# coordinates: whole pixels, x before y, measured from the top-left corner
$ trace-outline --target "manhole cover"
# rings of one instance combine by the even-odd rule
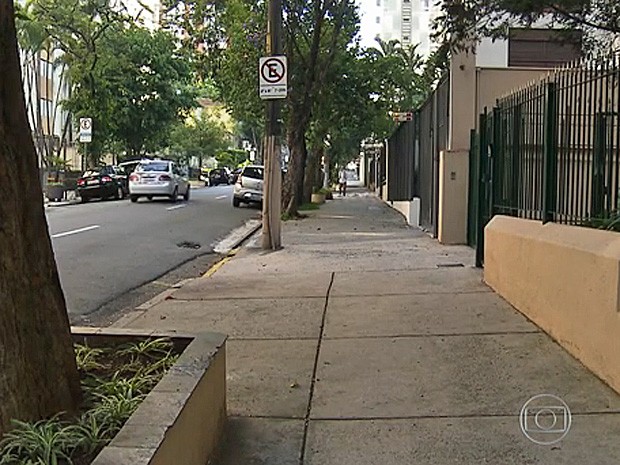
[[[461,263],[448,263],[444,264],[437,264],[437,267],[440,268],[450,268],[463,267],[465,266]]]
[[[188,241],[184,241],[177,244],[177,247],[181,248],[198,249],[202,246],[201,245],[197,243]]]

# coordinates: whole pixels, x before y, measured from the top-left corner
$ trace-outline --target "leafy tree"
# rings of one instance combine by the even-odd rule
[[[62,62],[68,67],[68,77],[72,87],[72,100],[64,107],[72,112],[75,120],[81,117],[92,117],[94,125],[93,140],[88,146],[87,164],[96,164],[103,154],[110,142],[110,134],[114,119],[111,102],[113,96],[105,81],[101,77],[100,61],[103,55],[102,44],[113,30],[121,29],[126,25],[127,18],[113,0],[32,0],[31,19],[46,35],[62,53]]]
[[[0,351],[2,363],[0,373],[0,434],[8,430],[11,419],[36,420],[61,412],[74,413],[81,396],[79,377],[75,361],[66,306],[56,266],[42,202],[42,190],[39,182],[37,156],[28,123],[21,78],[15,23],[15,12],[12,0],[5,0],[0,3],[0,124],[0,196],[11,201],[0,203],[0,293],[2,300],[0,307]]]
[[[388,118],[388,108],[384,101],[378,97],[385,74],[378,72],[377,55],[360,50],[356,47],[351,47],[338,55],[322,89],[317,95],[314,117],[309,133],[309,155],[305,176],[304,201],[308,200],[313,189],[322,185],[323,180],[319,178],[320,161],[324,158],[328,173],[330,166],[342,165],[357,157],[362,140],[374,134],[378,137],[384,137],[393,124]]]
[[[222,17],[227,37],[227,46],[222,56],[216,80],[221,98],[235,119],[242,122],[246,128],[262,134],[265,116],[264,102],[260,100],[259,95],[257,69],[259,58],[265,54],[264,49],[266,25],[266,14],[263,3],[257,3],[250,0],[229,0],[226,10]]]
[[[220,150],[216,155],[216,159],[221,167],[222,166],[232,168],[236,168],[245,163],[249,162],[248,155],[246,151],[241,149],[232,149],[228,149]]]
[[[34,14],[34,0],[28,0],[22,5],[16,5],[16,25],[22,61],[22,74],[24,86],[27,111],[32,127],[36,147],[43,165],[50,166],[47,162],[50,158],[59,155],[68,138],[69,129],[71,120],[67,115],[62,115],[60,93],[66,82],[66,64],[53,62],[58,47],[47,33],[44,27],[36,18]],[[41,91],[43,87],[42,75],[47,75],[42,68],[44,66],[40,58],[42,54],[46,55],[55,72],[48,75],[49,85],[46,81],[47,92],[53,92],[58,89],[52,97],[51,104],[41,105]],[[65,117],[60,143],[55,153],[52,135],[53,129],[61,117]]]
[[[186,62],[176,53],[174,38],[164,31],[153,32],[137,27],[130,27],[115,31],[106,38],[102,45],[102,57],[98,64],[101,86],[106,88],[110,96],[109,101],[113,122],[109,136],[123,145],[128,156],[137,157],[165,146],[174,123],[178,122],[194,104],[195,95],[191,87],[191,74]],[[96,109],[86,106],[79,108],[80,113]]]
[[[615,0],[565,0],[561,2],[544,0],[441,0],[439,4],[441,12],[434,24],[434,37],[446,42],[454,49],[469,49],[482,37],[500,38],[506,36],[509,26],[516,24],[530,26],[537,20],[544,16],[550,20],[549,26],[562,27],[596,32],[594,39],[609,39],[620,32],[620,4]]]
[[[185,123],[180,123],[173,128],[170,139],[170,151],[173,156],[187,163],[193,158],[198,160],[199,167],[203,166],[203,159],[214,156],[227,146],[230,140],[230,136],[222,125],[217,122],[205,117],[192,119]]]
[[[185,56],[191,64],[197,78],[197,82],[203,82],[214,78],[219,69],[220,58],[224,49],[224,45],[226,38],[224,34],[222,16],[227,8],[227,0],[162,0],[162,19],[164,29],[179,36],[182,49]]]
[[[282,200],[285,214],[295,217],[299,205],[303,197],[303,188],[308,151],[306,141],[307,132],[311,124],[316,103],[317,94],[327,81],[328,77],[338,53],[344,51],[354,40],[359,22],[355,2],[351,0],[284,0],[285,32],[285,51],[288,58],[291,90],[288,100],[287,115],[287,138],[290,155],[289,165],[283,188]]]

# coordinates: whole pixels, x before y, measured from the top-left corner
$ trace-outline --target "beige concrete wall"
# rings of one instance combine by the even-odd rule
[[[475,96],[476,78],[475,55],[468,53],[456,54],[451,60],[450,65],[450,104],[449,119],[448,144],[447,148],[450,150],[468,150],[470,141],[470,132],[474,127],[477,116],[477,112]]]
[[[614,389],[620,393],[620,300],[620,233],[548,223],[544,225],[540,222],[515,218],[495,216],[485,229],[484,279],[493,289],[550,335],[562,346]]]
[[[538,68],[477,68],[476,73],[475,96],[476,118],[473,125],[469,129],[477,128],[478,120],[478,115],[483,112],[486,106],[490,111],[496,105],[496,100],[505,96],[523,86],[534,81],[541,79],[550,70]]]
[[[439,178],[439,201],[438,224],[438,240],[444,244],[467,244],[468,192],[469,166],[469,150],[460,151],[442,151],[440,155]]]
[[[415,198],[411,201],[397,201],[385,202],[390,206],[402,214],[405,218],[408,224],[415,227],[420,227],[420,198]]]
[[[184,465],[205,465],[205,459],[213,458],[221,439],[226,419],[226,359],[225,348],[221,348],[214,358],[210,367],[194,390],[174,424],[166,432],[166,440],[162,442],[148,465],[170,465],[178,463],[181,458]]]

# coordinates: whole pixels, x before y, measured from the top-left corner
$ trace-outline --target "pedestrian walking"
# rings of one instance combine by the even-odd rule
[[[340,170],[339,175],[339,192],[341,196],[346,196],[347,182],[346,171],[344,168]]]

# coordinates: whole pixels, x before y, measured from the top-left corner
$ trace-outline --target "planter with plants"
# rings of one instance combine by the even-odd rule
[[[64,181],[64,173],[68,170],[69,166],[68,161],[54,155],[52,155],[45,158],[45,162],[48,167],[49,172],[45,188],[45,193],[48,200],[53,201],[58,201],[63,200],[66,188]]]
[[[321,204],[325,203],[326,199],[326,196],[322,189],[317,189],[315,188],[311,196],[311,203],[316,204]]]
[[[45,191],[47,199],[51,201],[61,201],[64,197],[65,187],[63,182],[53,181],[48,180]]]
[[[181,336],[174,334],[151,335],[147,333],[89,328],[75,328],[74,335],[76,359],[80,373],[84,400],[77,415],[68,416],[61,412],[49,419],[32,423],[14,421],[14,428],[4,435],[0,443],[0,464],[5,465],[99,465],[107,464],[127,465],[136,463],[136,453],[147,458],[142,463],[183,463],[189,465],[207,463],[220,438],[225,419],[225,336],[213,333],[199,336]],[[178,457],[173,460],[167,459],[171,450],[185,450],[191,459],[185,461]]]

